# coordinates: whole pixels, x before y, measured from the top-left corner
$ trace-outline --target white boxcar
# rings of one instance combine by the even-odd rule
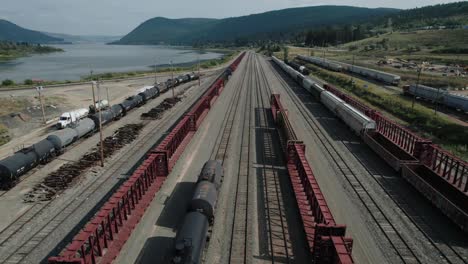
[[[337,110],[337,114],[340,118],[344,122],[358,135],[364,130],[373,130],[377,127],[375,121],[365,115],[348,104],[345,103],[338,106]]]
[[[465,112],[468,112],[468,96],[457,94],[453,94],[447,93],[444,97],[444,104],[450,107],[461,110]]]
[[[342,70],[342,66],[335,62],[323,58],[306,56],[302,55],[298,55],[297,57],[302,60],[305,61],[327,68],[334,71],[340,71]]]
[[[444,97],[444,96],[449,93],[445,90],[443,89],[436,89],[432,87],[421,85],[415,85],[413,84],[409,86],[409,88],[405,91],[411,94],[428,100],[442,102]]]
[[[349,64],[341,62],[335,62],[342,66],[343,69],[350,72],[369,78],[370,78],[383,82],[395,85],[399,84],[401,77],[398,75],[393,74],[380,71],[364,67]]]
[[[338,115],[337,108],[338,110],[339,106],[345,103],[344,101],[333,94],[327,91],[325,91],[320,94],[320,101],[332,112],[337,115]]]

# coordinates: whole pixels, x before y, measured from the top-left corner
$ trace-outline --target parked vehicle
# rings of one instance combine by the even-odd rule
[[[63,129],[76,123],[81,119],[85,117],[89,114],[89,110],[85,108],[80,108],[82,109],[77,109],[72,111],[63,113],[59,118],[59,120],[57,124],[57,128],[59,129]]]

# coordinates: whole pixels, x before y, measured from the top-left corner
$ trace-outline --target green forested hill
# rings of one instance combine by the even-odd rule
[[[310,28],[296,36],[296,43],[304,43],[309,46],[335,45],[354,41],[374,36],[390,33],[394,31],[412,31],[424,29],[453,28],[459,28],[468,25],[468,2],[456,2],[458,3],[442,4],[406,10],[382,16],[359,23],[350,23],[338,26],[315,28]]]
[[[61,42],[62,39],[49,36],[40,32],[27,29],[21,27],[15,24],[5,20],[0,19],[0,41],[22,42],[33,43],[48,43]]]
[[[443,26],[468,25],[468,0],[463,2],[459,2],[446,4],[441,4],[406,10],[401,11],[401,12],[384,17],[383,22],[381,19],[381,24],[388,23],[388,18],[391,18],[391,26],[395,29],[400,30],[434,26]]]
[[[193,18],[177,19],[171,19],[160,17],[156,17],[146,21],[140,25],[131,32],[115,43],[122,44],[157,44],[161,43],[180,44],[188,43],[184,39],[187,35],[195,36],[194,32],[199,32],[207,29],[211,27],[213,23],[216,23],[216,19]]]
[[[381,16],[398,12],[400,10],[394,9],[386,9],[382,8],[374,9],[344,6],[315,6],[313,7],[293,8],[246,16],[222,19],[171,19],[158,17],[149,20],[143,23],[134,30],[117,42],[117,44],[154,44],[158,43],[177,44],[189,44],[211,42],[224,42],[241,41],[248,38],[249,40],[268,39],[278,40],[290,38],[296,33],[311,27],[318,27],[363,21]]]

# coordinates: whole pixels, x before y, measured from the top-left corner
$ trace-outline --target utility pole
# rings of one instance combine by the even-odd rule
[[[201,85],[201,81],[200,66],[200,59],[198,54],[197,58],[198,64],[197,68],[198,66],[198,81],[200,87]]]
[[[174,82],[174,74],[173,63],[171,59],[170,63],[171,67],[171,73],[172,83],[173,81],[172,86],[172,97],[175,98],[174,85],[175,87]]]
[[[155,81],[154,86],[158,85],[157,84],[157,69],[156,62],[155,60],[154,69],[155,77]]]
[[[413,96],[412,105],[412,110],[414,107],[415,101],[417,93],[419,86],[420,75],[422,70],[422,66],[418,68],[417,82],[416,84],[415,95]]]
[[[47,124],[45,114],[44,104],[43,104],[41,91],[43,90],[43,86],[40,86],[36,87],[36,89],[38,93],[40,103],[42,112],[43,122],[45,126]]]
[[[92,86],[92,90],[93,104],[93,110],[94,108],[97,112],[96,101],[94,87],[94,86],[96,83],[95,81],[91,81]]]
[[[99,123],[100,141],[100,151],[101,167],[104,167],[104,146],[103,142],[102,123],[102,110],[100,106],[98,111],[99,115]],[[98,78],[97,85],[98,101],[101,102],[100,87],[99,79]]]
[[[110,101],[109,92],[109,88],[107,84],[106,86],[106,90],[107,100],[110,107]]]

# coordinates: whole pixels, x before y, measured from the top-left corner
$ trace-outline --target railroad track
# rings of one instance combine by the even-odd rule
[[[124,165],[128,165],[125,158],[121,157],[111,168],[105,172],[106,177],[96,177],[91,180],[76,194],[68,198],[67,203],[57,204],[57,198],[44,203],[35,203],[12,223],[0,232],[0,263],[20,263],[46,239],[54,230],[68,219],[82,206],[86,203],[89,197],[115,177],[117,171],[121,170]],[[130,152],[126,153],[126,158],[135,155],[153,139],[154,133],[151,131],[158,131],[170,121],[175,120],[180,111],[172,111],[167,114],[150,130],[136,143]],[[191,104],[207,89],[200,89],[196,95],[192,97],[187,105]],[[44,219],[38,223],[35,220],[43,215]],[[45,209],[51,208],[52,212],[48,212],[45,216]],[[111,190],[117,187],[121,184],[116,184]],[[146,121],[148,124],[152,121]]]
[[[271,69],[275,74],[298,109],[300,114],[307,125],[315,135],[320,144],[321,144],[330,158],[341,173],[345,178],[354,192],[368,212],[370,216],[386,238],[395,254],[401,263],[423,263],[425,262],[414,247],[403,235],[400,231],[397,224],[393,222],[379,203],[366,187],[355,170],[346,160],[337,148],[320,127],[318,123],[312,116],[309,111],[291,89],[280,74],[275,69]]]
[[[240,73],[243,77],[241,84],[237,88],[233,98],[231,100],[228,107],[227,113],[224,117],[222,128],[218,134],[216,139],[216,143],[211,152],[210,159],[215,160],[220,160],[224,166],[224,162],[227,156],[227,150],[229,149],[233,125],[235,116],[238,111],[239,101],[241,96],[242,88],[242,83],[244,83],[246,75],[246,71],[244,67],[244,71]],[[247,53],[246,61],[250,57]]]
[[[261,131],[263,138],[260,159],[258,162],[261,167],[263,186],[263,194],[265,201],[265,213],[267,225],[267,231],[269,244],[268,255],[264,257],[272,262],[289,263],[293,262],[294,253],[293,255],[292,247],[287,220],[285,214],[285,207],[282,196],[282,189],[280,185],[280,177],[279,172],[275,165],[281,165],[284,169],[284,163],[278,152],[274,150],[274,143],[272,133],[276,133],[276,129],[269,118],[267,112],[270,107],[269,100],[272,93],[263,69],[256,55],[256,61],[255,59],[257,82],[256,96],[258,115],[258,122],[256,126],[257,131]]]
[[[251,244],[251,216],[249,213],[250,205],[249,207],[250,175],[250,152],[252,117],[252,89],[249,87],[252,82],[252,65],[253,55],[250,53],[246,63],[247,75],[241,87],[246,90],[246,99],[244,103],[241,134],[241,138],[240,157],[237,169],[238,173],[236,177],[237,181],[235,185],[235,195],[233,209],[234,210],[231,224],[231,233],[229,239],[230,243],[228,259],[228,263],[251,263],[250,258],[252,249]]]
[[[412,203],[403,195],[395,196],[396,193],[402,192],[404,188],[408,189],[408,185],[403,179],[399,178],[397,183],[394,179],[391,180],[384,176],[386,173],[382,167],[376,165],[372,161],[365,164],[360,156],[358,156],[355,148],[351,149],[349,144],[344,140],[338,140],[355,158],[374,181],[385,193],[392,201],[395,205],[400,215],[404,215],[406,219],[410,220],[411,227],[419,236],[427,241],[426,246],[431,247],[425,251],[432,253],[434,257],[438,257],[438,263],[468,263],[468,257],[466,252],[466,248],[468,241],[461,242],[464,246],[452,241],[452,243],[458,244],[456,248],[450,245],[450,241],[445,240],[440,230],[426,218],[424,213],[416,206],[408,206]],[[430,256],[419,257],[419,261],[425,262]],[[310,112],[302,103],[302,111]],[[286,89],[292,98],[299,100]],[[429,230],[433,235],[429,235],[424,229]],[[437,242],[431,237],[436,236]],[[374,155],[371,159],[378,159]],[[435,261],[433,258],[429,260]],[[275,74],[279,75],[276,71]]]

